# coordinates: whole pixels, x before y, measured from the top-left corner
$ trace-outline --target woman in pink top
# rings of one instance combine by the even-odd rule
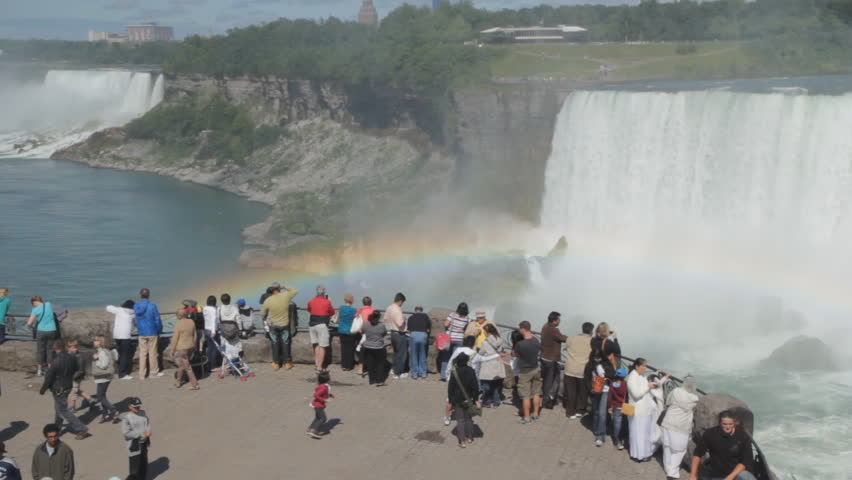
[[[366,295],[362,300],[362,306],[357,310],[355,315],[356,317],[360,316],[363,322],[366,323],[371,315],[376,309],[372,307],[372,298]],[[355,372],[363,377],[367,375],[367,372],[364,372],[363,367],[364,363],[363,358],[363,354],[360,348],[360,338],[358,339],[359,347],[357,354],[357,359],[358,363]]]

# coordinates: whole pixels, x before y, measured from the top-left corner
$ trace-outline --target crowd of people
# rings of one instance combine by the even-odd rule
[[[341,369],[367,377],[370,385],[385,386],[389,378],[419,380],[428,377],[428,350],[432,336],[437,353],[435,367],[440,380],[447,383],[444,425],[455,421],[459,448],[467,448],[475,441],[475,419],[483,409],[512,405],[522,425],[539,422],[542,408],[553,409],[561,402],[566,417],[574,421],[589,417],[594,444],[601,448],[610,434],[615,449],[624,450],[626,440],[630,458],[638,462],[650,461],[660,448],[666,477],[676,479],[692,433],[693,413],[699,400],[695,378],[689,376],[665,395],[669,374],[649,371],[647,360],[638,357],[627,369],[621,366],[621,348],[616,334],[607,323],[582,323],[576,335],[561,333],[561,313],[551,311],[538,337],[528,321],[521,321],[506,340],[481,308],[472,315],[464,301],[441,322],[444,332],[433,332],[433,321],[418,305],[410,315],[402,310],[407,297],[400,292],[383,312],[374,308],[370,297],[363,297],[359,308],[353,307],[354,297],[348,293],[336,309],[321,284],[307,304],[308,328],[318,382],[313,397],[314,418],[306,432],[310,437],[321,440],[327,405],[332,398],[327,350],[335,333],[340,337]],[[95,394],[82,391],[83,363],[76,341],[58,339],[60,327],[50,303],[34,295],[28,324],[36,331],[38,375],[45,375],[40,394],[50,391],[54,399],[55,422],[44,427],[45,442],[37,448],[33,458],[33,478],[73,479],[73,451],[58,439],[66,421],[68,431],[80,440],[92,435],[75,414],[78,400],[82,399],[81,408],[99,406],[102,423],[122,423],[121,434],[127,443],[130,478],[145,479],[150,423],[139,398],[128,399],[129,412],[121,416],[106,395],[115,370],[121,380],[133,380],[131,333],[135,325],[139,338],[139,378],[163,377],[159,359],[163,324],[157,305],[150,300],[150,290],[142,288],[139,300],[106,307],[114,316],[113,334],[116,350],[107,349],[106,338],[94,337],[91,358]],[[183,300],[171,338],[171,355],[176,365],[175,386],[180,389],[187,379],[191,391],[199,389],[192,359],[205,358],[209,372],[238,367],[240,351],[226,348],[255,333],[250,310],[243,298],[231,305],[231,295],[209,296],[203,308],[192,300]],[[751,442],[730,412],[721,412],[718,427],[707,429],[697,441],[690,478],[753,480]],[[275,283],[262,295],[260,312],[264,331],[271,344],[273,370],[293,369],[291,346],[297,315],[293,301],[299,290]],[[15,460],[0,456],[0,480],[15,479]],[[701,466],[703,455],[709,454],[709,464]],[[510,378],[511,395],[503,385]],[[0,288],[0,298],[5,298],[8,290]],[[217,355],[226,355],[222,365]]]

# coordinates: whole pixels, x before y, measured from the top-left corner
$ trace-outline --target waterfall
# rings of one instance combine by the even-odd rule
[[[579,91],[568,96],[557,119],[546,175],[540,222],[551,243],[564,234],[568,242],[565,258],[545,285],[531,290],[523,305],[547,305],[531,315],[542,319],[552,304],[607,322],[624,339],[624,352],[693,374],[720,391],[728,389],[756,410],[756,436],[777,472],[794,474],[799,478],[833,478],[850,468],[847,443],[822,441],[838,423],[834,412],[849,410],[852,400],[848,362],[842,372],[810,372],[811,384],[838,386],[838,404],[829,408],[802,408],[815,394],[799,387],[800,377],[768,374],[755,368],[775,348],[797,334],[816,336],[841,350],[852,341],[848,287],[852,281],[852,137],[852,95],[810,95],[800,88],[761,93],[710,90],[673,92]],[[785,321],[781,306],[793,313],[803,312],[801,323]]]
[[[49,156],[53,151],[83,140],[99,129],[122,125],[143,114],[162,100],[164,87],[163,76],[150,73],[116,70],[50,70],[41,84],[0,84],[0,103],[8,107],[5,111],[14,113],[0,117],[0,156]]]
[[[571,234],[590,234],[643,243],[658,235],[694,238],[723,235],[744,241],[794,244],[810,249],[818,245],[846,246],[852,238],[852,137],[847,130],[852,123],[852,93],[840,96],[761,94],[714,91],[651,93],[579,91],[568,97],[559,115],[547,169],[541,224]]]

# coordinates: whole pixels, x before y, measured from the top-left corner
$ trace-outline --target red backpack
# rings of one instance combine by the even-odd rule
[[[446,333],[440,333],[436,335],[435,343],[435,347],[440,351],[445,351],[449,349],[451,341],[450,336]]]

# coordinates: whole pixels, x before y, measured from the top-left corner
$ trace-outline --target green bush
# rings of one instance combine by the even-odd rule
[[[201,159],[216,159],[219,163],[230,162],[241,164],[257,149],[275,143],[284,131],[283,127],[267,125],[256,127],[245,108],[228,102],[218,94],[205,98],[188,99],[172,104],[161,105],[129,123],[126,128],[128,138],[155,140],[169,152],[181,152],[187,154],[185,145],[198,145],[203,133],[204,141],[196,156]]]

